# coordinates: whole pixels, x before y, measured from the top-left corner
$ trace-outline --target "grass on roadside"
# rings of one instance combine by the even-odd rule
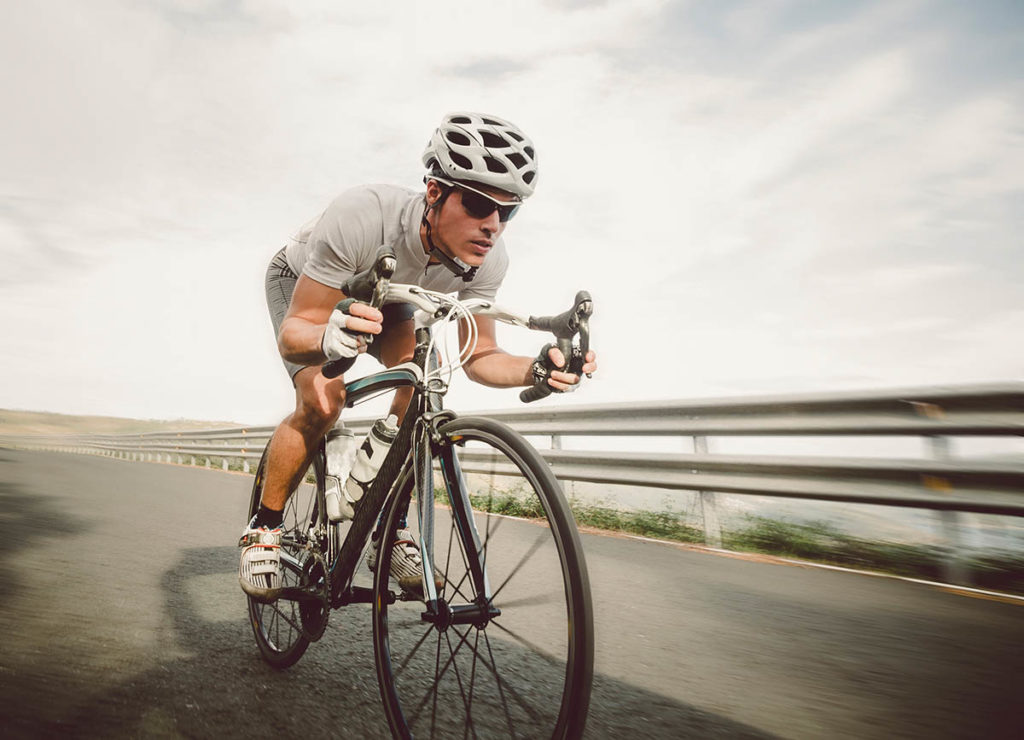
[[[758,517],[749,517],[746,528],[724,534],[723,543],[728,549],[763,553],[935,581],[943,580],[945,549],[936,546],[885,542],[852,536],[825,522],[800,524]],[[976,587],[1014,593],[1024,594],[1024,556],[1013,552],[992,551],[969,559],[965,564]]]

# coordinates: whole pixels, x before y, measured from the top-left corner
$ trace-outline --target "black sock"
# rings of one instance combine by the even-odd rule
[[[256,527],[265,527],[268,529],[273,529],[279,527],[283,522],[283,511],[271,509],[261,503],[256,518],[254,525]]]

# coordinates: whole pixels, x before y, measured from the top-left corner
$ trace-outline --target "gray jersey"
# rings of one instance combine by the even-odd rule
[[[369,185],[351,189],[338,196],[322,214],[305,225],[286,244],[286,255],[289,266],[297,274],[303,274],[329,287],[338,288],[349,277],[372,266],[379,246],[389,244],[394,248],[398,262],[392,282],[412,284],[444,293],[458,293],[459,299],[475,298],[494,299],[508,267],[508,257],[502,238],[497,240],[471,282],[465,282],[440,264],[427,265],[429,258],[421,242],[419,230],[425,203],[423,193],[400,187],[387,185]]]

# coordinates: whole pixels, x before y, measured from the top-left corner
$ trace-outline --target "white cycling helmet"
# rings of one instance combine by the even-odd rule
[[[466,180],[494,187],[525,199],[533,193],[537,176],[537,161],[532,141],[516,125],[495,116],[465,112],[448,113],[434,133],[422,156],[422,162],[432,174],[457,180]]]

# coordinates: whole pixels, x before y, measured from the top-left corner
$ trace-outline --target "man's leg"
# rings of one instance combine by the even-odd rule
[[[413,318],[396,318],[386,324],[385,329],[376,341],[380,341],[379,359],[387,368],[412,360],[415,348],[415,335]],[[396,390],[389,412],[396,416],[400,423],[404,417],[413,393],[413,388],[407,387]]]
[[[278,597],[281,580],[280,551],[282,533],[283,509],[292,490],[297,487],[322,438],[335,422],[344,403],[344,383],[341,377],[330,380],[322,375],[319,367],[306,367],[294,376],[296,392],[296,410],[279,425],[271,439],[261,504],[254,521],[247,527],[239,543],[243,548],[240,559],[239,576],[242,589],[254,598],[268,602]]]
[[[262,499],[263,506],[274,511],[282,511],[291,492],[298,486],[316,451],[320,441],[335,423],[344,405],[345,387],[343,377],[328,379],[322,375],[319,367],[308,367],[299,371],[294,378],[296,393],[296,409],[276,429],[271,440]]]

